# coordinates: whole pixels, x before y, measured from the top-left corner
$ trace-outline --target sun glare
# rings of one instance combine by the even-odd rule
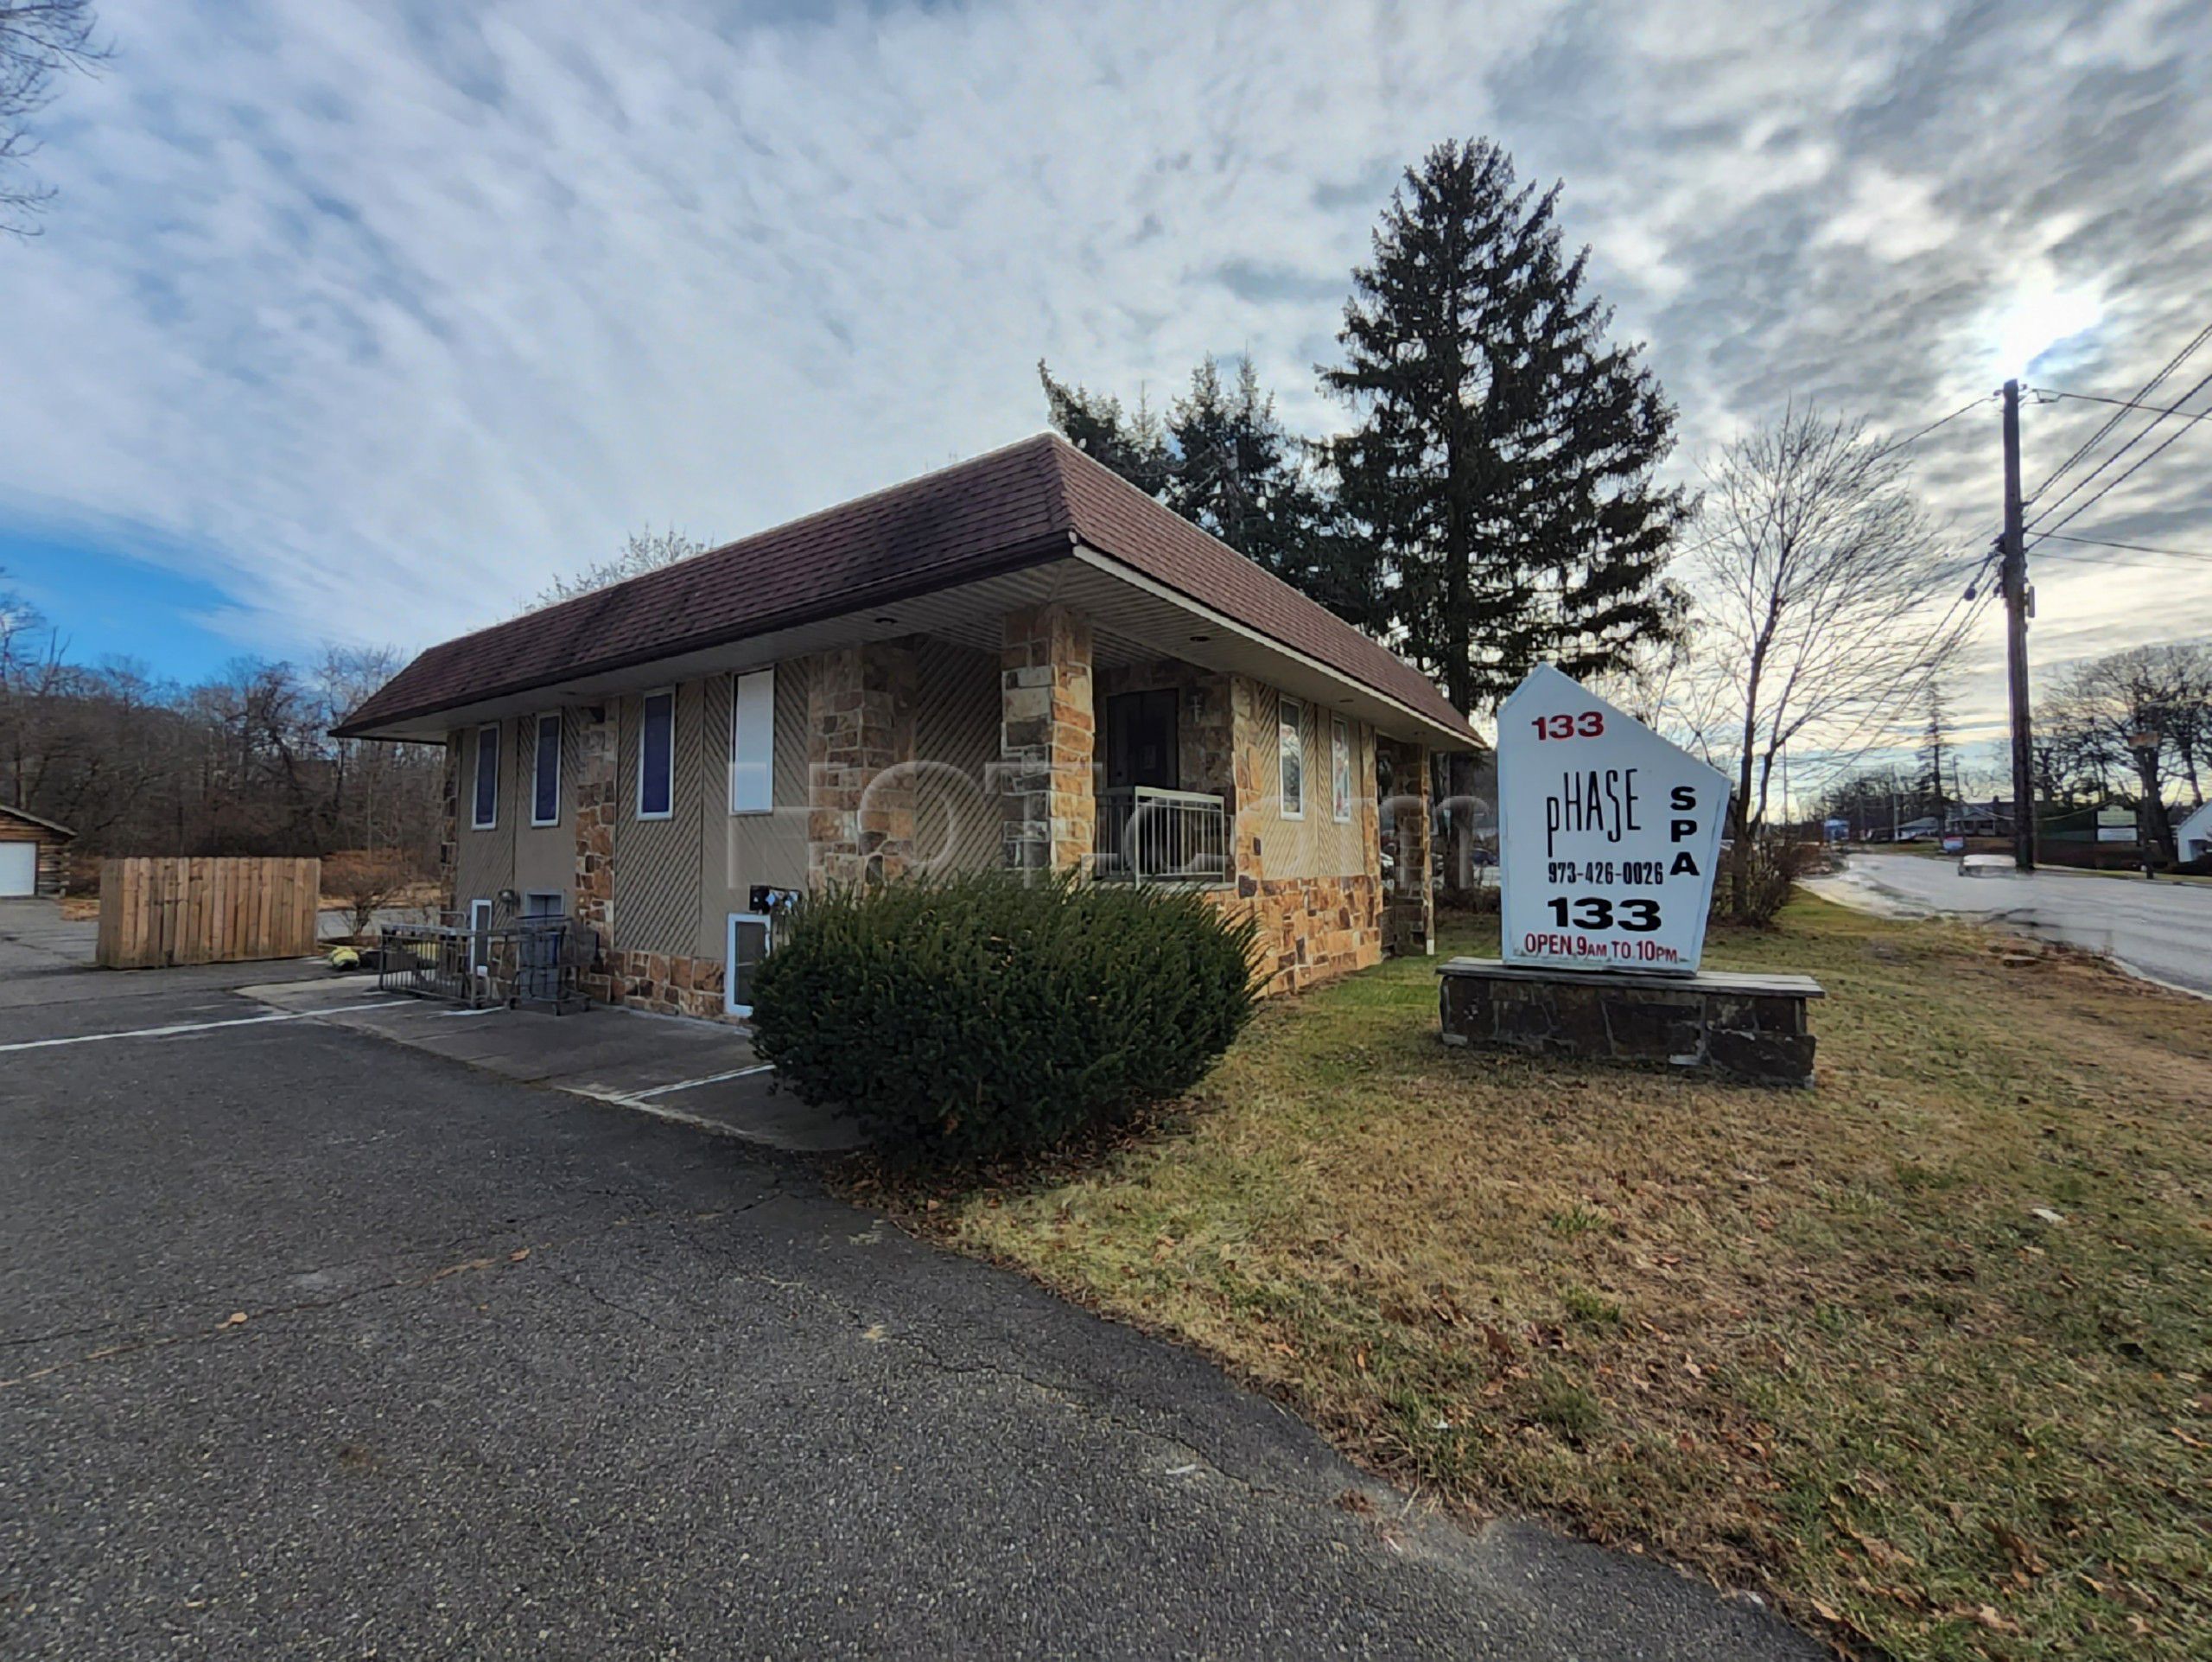
[[[2031,281],[2016,290],[1997,315],[1993,332],[2000,372],[2008,376],[2024,375],[2032,364],[2056,347],[2096,328],[2103,315],[2101,297],[2088,289],[2062,287],[2047,277]]]

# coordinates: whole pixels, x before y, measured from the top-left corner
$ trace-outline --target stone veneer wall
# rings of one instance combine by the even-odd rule
[[[1002,720],[1000,772],[1006,866],[1015,871],[1089,870],[1095,845],[1096,803],[1094,769],[1096,735],[1092,627],[1082,613],[1052,604],[1009,611],[1003,619],[1001,669]]]
[[[1392,893],[1383,901],[1386,944],[1392,956],[1429,955],[1434,951],[1433,893],[1428,879],[1432,856],[1432,825],[1429,755],[1426,746],[1378,738],[1378,764],[1388,762],[1392,776],[1390,803],[1393,814],[1398,880]],[[1410,883],[1408,874],[1419,874]]]
[[[914,761],[916,677],[914,653],[905,642],[877,642],[831,650],[812,659],[809,684],[809,874],[811,885],[889,881],[906,874],[911,858],[915,832],[916,792]]]
[[[1338,877],[1253,878],[1240,873],[1235,894],[1221,891],[1216,901],[1225,910],[1255,916],[1260,924],[1258,968],[1262,995],[1295,991],[1336,975],[1377,965],[1383,957],[1380,882],[1364,874]]]

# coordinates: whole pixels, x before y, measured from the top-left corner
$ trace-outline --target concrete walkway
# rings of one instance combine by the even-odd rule
[[[378,993],[374,977],[351,975],[240,988],[242,995],[273,1009],[346,1027],[512,1080],[568,1092],[781,1150],[817,1154],[855,1148],[865,1139],[851,1118],[807,1105],[775,1083],[769,1067],[756,1057],[744,1030],[708,1022],[603,1007],[562,1016],[501,1008],[472,1012],[410,996]]]

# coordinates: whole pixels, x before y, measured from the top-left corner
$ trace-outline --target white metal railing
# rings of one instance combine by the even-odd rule
[[[1148,786],[1128,786],[1099,793],[1093,875],[1101,881],[1219,885],[1232,880],[1224,799],[1222,796]]]

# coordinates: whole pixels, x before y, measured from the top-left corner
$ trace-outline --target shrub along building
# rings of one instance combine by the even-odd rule
[[[701,1016],[747,1014],[750,969],[773,944],[776,901],[804,886],[1002,866],[1021,872],[1076,869],[1093,881],[1193,883],[1260,921],[1266,989],[1279,991],[1430,945],[1428,755],[1475,744],[1470,727],[1427,678],[1373,641],[1053,436],[1041,436],[428,650],[363,704],[337,733],[445,744],[447,831],[440,859],[449,907],[480,919],[510,889],[526,912],[567,914],[599,933],[600,954],[585,990],[611,1001]]]

